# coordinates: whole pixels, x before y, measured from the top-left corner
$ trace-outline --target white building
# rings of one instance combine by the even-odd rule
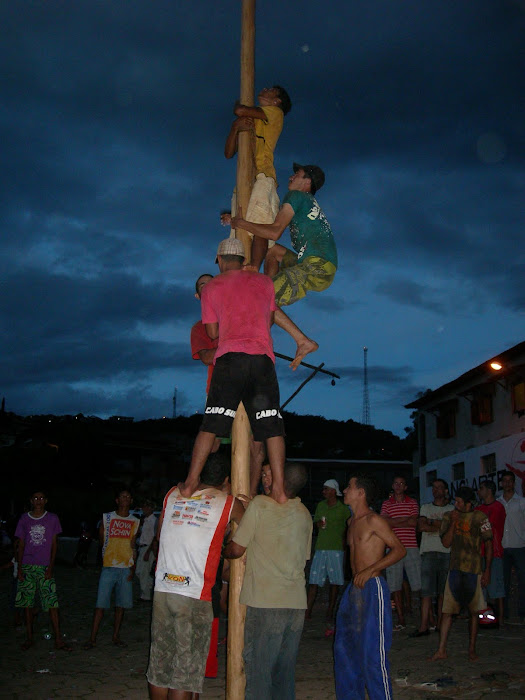
[[[500,472],[510,470],[516,474],[516,490],[521,496],[525,478],[525,342],[522,342],[444,385],[426,394],[405,407],[417,410],[417,425],[419,440],[418,452],[415,456],[415,464],[419,465],[421,503],[432,500],[431,485],[436,476],[448,482],[452,498],[460,486],[467,485],[477,489],[480,481],[493,478],[499,491]]]

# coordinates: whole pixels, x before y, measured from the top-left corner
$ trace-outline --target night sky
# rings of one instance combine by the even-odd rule
[[[219,225],[219,211],[228,208],[237,162],[224,160],[223,149],[239,87],[240,1],[87,0],[73,2],[10,0],[0,6],[1,111],[2,163],[0,174],[2,361],[0,365],[0,396],[6,397],[6,409],[23,415],[39,413],[133,416],[137,419],[171,416],[174,386],[177,390],[177,413],[190,414],[203,409],[206,371],[190,354],[189,333],[200,312],[193,286],[198,274],[215,271],[215,249],[228,232]],[[275,156],[282,199],[293,161],[321,165],[327,182],[317,196],[337,239],[340,266],[333,287],[287,308],[290,315],[321,347],[310,359],[342,375],[334,388],[328,378],[315,378],[287,408],[298,413],[361,421],[363,388],[363,345],[368,347],[371,423],[402,435],[410,414],[404,407],[420,390],[437,387],[524,339],[525,274],[524,221],[525,143],[523,125],[525,3],[520,0],[361,1],[259,0],[257,7],[256,90],[276,83],[285,86],[293,100]],[[309,375],[306,369],[291,373],[285,361],[277,360],[283,401]],[[275,350],[293,355],[293,342],[279,329],[273,330]],[[289,246],[288,230],[280,241]]]

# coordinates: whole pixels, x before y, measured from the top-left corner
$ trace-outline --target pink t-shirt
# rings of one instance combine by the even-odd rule
[[[383,502],[380,515],[392,518],[405,518],[419,515],[419,507],[416,501],[409,496],[405,496],[403,501],[397,502],[393,496]],[[391,528],[405,548],[417,548],[416,532],[415,527],[393,527]]]
[[[219,342],[214,361],[222,355],[231,352],[245,353],[251,355],[267,355],[275,362],[271,332],[272,312],[276,310],[274,284],[269,276],[246,270],[230,270],[215,277],[203,288],[201,298],[202,324],[219,323]]]
[[[50,562],[51,550],[54,536],[60,534],[62,531],[59,520],[57,515],[46,511],[40,518],[36,518],[27,513],[22,515],[16,527],[15,536],[24,541],[24,551],[22,564],[33,565],[48,566]]]

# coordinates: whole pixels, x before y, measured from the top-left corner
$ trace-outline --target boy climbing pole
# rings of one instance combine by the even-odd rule
[[[291,242],[295,253],[279,244],[274,245],[268,252],[265,262],[265,273],[273,278],[276,296],[276,302],[279,307],[292,304],[302,298],[310,291],[321,292],[332,284],[338,265],[336,245],[331,228],[314,195],[325,183],[325,175],[321,168],[315,165],[301,165],[293,163],[294,174],[289,177],[288,192],[273,223],[261,224],[240,217],[232,217],[228,214],[222,214],[221,219],[223,224],[245,230],[259,237],[274,241],[279,240],[286,227],[290,227]]]
[[[264,88],[258,95],[258,106],[251,106],[235,103],[234,112],[237,118],[233,122],[225,144],[225,157],[229,159],[236,155],[238,144],[238,134],[242,131],[252,131],[254,135],[254,157],[256,177],[252,189],[247,211],[247,218],[251,221],[263,224],[273,224],[279,209],[279,201],[274,163],[274,150],[282,130],[284,117],[291,109],[291,101],[285,89],[277,85],[270,88]],[[274,243],[266,237],[252,236],[251,266],[258,271],[267,251]],[[232,206],[233,213],[237,209],[234,195]]]

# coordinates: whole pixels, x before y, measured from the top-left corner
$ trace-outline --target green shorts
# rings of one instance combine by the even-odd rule
[[[153,600],[150,657],[146,676],[149,683],[158,687],[174,689],[197,693],[202,692],[210,643],[213,615],[211,602],[192,598],[173,593],[155,591]]]
[[[56,587],[55,578],[46,579],[45,574],[47,567],[40,565],[22,565],[22,572],[25,577],[23,581],[18,580],[17,592],[15,602],[15,607],[22,608],[30,608],[35,606],[37,589],[40,596],[42,609],[46,611],[51,608],[59,608]]]
[[[310,256],[299,261],[295,252],[287,250],[280,264],[279,273],[273,278],[276,304],[280,307],[290,305],[303,298],[308,291],[321,292],[328,288],[333,282],[337,268],[334,264],[316,256]]]

